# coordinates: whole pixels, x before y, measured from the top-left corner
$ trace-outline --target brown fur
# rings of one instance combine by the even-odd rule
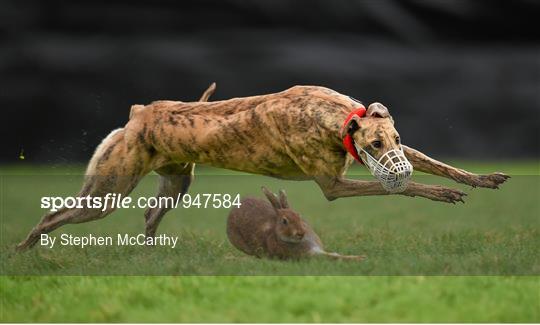
[[[145,106],[132,105],[129,121],[125,127],[111,133],[100,145],[89,163],[81,195],[99,196],[108,193],[129,194],[143,176],[153,170],[161,176],[157,196],[174,196],[178,193],[185,193],[193,179],[194,165],[200,163],[235,170],[287,179],[316,181],[327,198],[331,200],[341,197],[388,194],[377,181],[348,180],[344,176],[353,159],[343,148],[341,126],[348,114],[359,105],[351,98],[324,87],[308,86],[296,86],[279,93],[205,103],[215,88],[214,83],[201,98],[201,102],[157,101]],[[398,145],[395,139],[398,135],[387,109],[380,103],[369,105],[367,117],[354,121],[346,131],[351,133],[356,142],[377,158]],[[438,162],[410,148],[404,148],[414,168],[474,186],[495,188],[509,177],[499,173],[488,175],[475,175]],[[47,214],[18,247],[23,250],[35,244],[41,233],[47,233],[66,223],[84,222],[104,217],[112,211],[70,209]],[[453,203],[464,200],[465,192],[436,185],[426,185],[410,182],[408,188],[400,194],[412,197],[420,196],[439,201]],[[147,235],[153,236],[166,209],[148,209],[145,214]],[[373,146],[374,140],[382,142],[380,149]]]
[[[227,223],[227,234],[230,242],[238,249],[249,255],[283,259],[292,259],[320,255],[337,259],[356,260],[362,260],[364,256],[350,256],[326,252],[319,237],[307,223],[301,218],[299,214],[290,208],[284,191],[281,190],[279,199],[267,189],[263,187],[263,191],[270,203],[261,199],[251,198],[242,199],[240,208],[233,208],[229,215]]]

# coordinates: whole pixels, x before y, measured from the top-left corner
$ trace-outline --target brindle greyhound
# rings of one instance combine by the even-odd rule
[[[389,194],[378,181],[365,181],[348,179],[343,176],[354,160],[343,147],[342,138],[350,133],[355,142],[377,159],[389,150],[399,148],[400,140],[392,119],[385,107],[377,102],[369,106],[365,118],[353,119],[343,129],[343,124],[350,112],[356,109],[359,103],[350,97],[323,87],[309,86],[296,86],[278,93],[212,102],[206,102],[215,89],[213,83],[198,102],[157,101],[147,105],[132,105],[129,121],[126,126],[109,134],[98,147],[89,163],[80,196],[103,196],[107,193],[129,194],[143,176],[153,170],[159,174],[158,197],[174,197],[187,191],[194,177],[194,168],[196,163],[285,179],[302,180],[315,180],[328,200],[342,197]],[[405,154],[416,170],[448,178],[475,187],[497,188],[509,177],[501,173],[478,175],[436,161],[416,150],[403,145]],[[37,242],[40,236],[68,223],[81,223],[105,217],[115,209],[63,209],[45,215],[24,241],[17,245],[19,249],[29,248]],[[419,196],[438,201],[453,203],[461,201],[466,194],[458,190],[435,185],[427,185],[411,182],[405,190],[399,194],[411,197]],[[168,208],[148,208],[145,213],[147,235],[152,237]]]

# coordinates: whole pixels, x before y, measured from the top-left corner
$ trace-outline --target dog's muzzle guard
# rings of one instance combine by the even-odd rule
[[[406,189],[413,172],[413,167],[405,156],[401,146],[399,150],[395,149],[390,150],[383,155],[377,160],[366,151],[355,144],[358,153],[363,153],[364,155],[359,154],[359,155],[364,163],[368,168],[373,176],[381,183],[384,189],[391,193],[398,193],[403,191]]]

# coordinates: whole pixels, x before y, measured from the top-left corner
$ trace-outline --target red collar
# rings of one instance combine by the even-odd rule
[[[347,152],[351,154],[359,163],[363,163],[354,144],[354,140],[350,134],[347,134],[343,139],[343,144]],[[349,122],[354,116],[358,116],[360,118],[364,117],[366,113],[366,109],[364,106],[360,106],[360,107],[354,110],[348,115],[343,124],[342,129],[346,127],[346,126]]]

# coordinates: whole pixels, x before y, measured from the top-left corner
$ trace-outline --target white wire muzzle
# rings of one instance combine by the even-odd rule
[[[395,149],[390,150],[383,155],[377,160],[366,151],[354,143],[361,159],[368,168],[373,176],[380,182],[384,189],[391,193],[396,193],[403,192],[407,187],[413,172],[413,167],[405,156],[401,145],[399,150]]]

